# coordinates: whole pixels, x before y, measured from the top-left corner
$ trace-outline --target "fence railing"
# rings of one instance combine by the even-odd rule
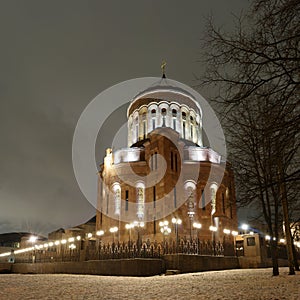
[[[177,243],[174,241],[157,243],[159,242],[152,242],[149,240],[140,245],[131,242],[115,243],[105,245],[100,243],[97,247],[87,247],[86,252],[86,260],[92,260],[130,258],[157,258],[169,254],[178,254],[219,256],[230,255],[234,255],[234,251],[233,244],[224,244],[220,242],[200,241],[201,240],[186,241],[182,240]]]
[[[111,243],[105,244],[100,241],[96,242],[87,241],[81,244],[81,248],[70,249],[61,245],[50,251],[46,249],[35,249],[30,252],[18,255],[15,256],[15,262],[23,262],[27,263],[38,262],[57,262],[78,261],[99,260],[116,259],[139,258],[159,258],[164,255],[173,254],[200,255],[217,256],[234,256],[234,244],[228,243],[194,240],[183,240],[177,241],[151,242],[150,239],[139,244],[132,241]]]

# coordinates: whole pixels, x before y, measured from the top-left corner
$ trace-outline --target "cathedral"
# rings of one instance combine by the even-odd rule
[[[132,99],[127,109],[128,147],[115,150],[108,148],[105,157],[98,174],[98,191],[96,225],[96,232],[104,243],[133,241],[137,243],[188,240],[199,240],[224,243],[228,242],[232,243],[237,230],[237,221],[234,176],[229,163],[224,161],[219,153],[204,144],[203,111],[193,95],[180,87],[171,84],[163,72],[163,76],[157,83],[142,91]]]

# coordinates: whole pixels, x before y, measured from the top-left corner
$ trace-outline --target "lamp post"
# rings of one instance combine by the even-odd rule
[[[175,227],[176,241],[176,251],[178,254],[178,244],[179,238],[178,225],[181,225],[182,224],[182,220],[178,218],[172,218],[172,223],[173,223]]]
[[[197,229],[196,230],[197,242],[197,254],[199,254],[199,231],[202,227],[202,224],[198,223],[199,222],[194,222],[193,224],[193,228]]]
[[[165,240],[165,236],[171,233],[171,228],[168,227],[169,222],[166,220],[167,221],[163,221],[159,222],[160,230],[163,235],[163,236],[164,252],[165,250],[165,246],[166,242]]]
[[[215,232],[217,231],[217,227],[216,226],[212,226],[212,224],[209,228],[209,229],[212,233],[212,237],[213,251],[213,255],[216,255],[215,246]]]
[[[243,234],[246,234],[248,232],[249,226],[248,224],[242,224],[241,227],[242,231],[243,229]]]
[[[128,231],[129,233],[129,244],[128,242],[129,246],[129,251],[131,247],[131,229],[134,228],[134,224],[132,223],[129,224],[126,224],[125,227]]]
[[[104,231],[102,230],[98,230],[96,233],[96,234],[99,238],[104,235]]]
[[[195,215],[194,211],[188,211],[188,215],[190,222],[190,241],[192,244],[192,237],[193,239],[192,232],[192,221],[194,217],[194,213]]]
[[[113,237],[113,246],[114,244],[115,234],[118,230],[118,227],[111,227],[109,231],[112,233]]]
[[[32,263],[36,262],[35,261],[35,247],[34,249],[33,245],[37,240],[37,236],[32,236],[34,235],[30,236],[29,241],[31,243],[32,249]]]
[[[140,252],[142,241],[140,234],[140,230],[142,227],[143,229],[145,225],[144,222],[134,221],[133,223],[133,227],[137,229],[138,236],[137,243],[138,248],[138,252]]]
[[[234,255],[234,247],[232,247],[232,242],[231,244],[229,240],[228,242],[229,237],[231,240],[230,235],[231,231],[229,229],[225,228],[223,230],[224,235],[223,233],[223,242],[224,256],[229,255]]]
[[[97,244],[98,254],[98,259],[100,259],[101,245],[101,238],[104,234],[104,231],[102,230],[98,230],[96,233],[97,238],[98,236],[97,242],[98,246]]]
[[[231,234],[233,237],[234,251],[234,252],[237,257],[237,251],[236,242],[236,238],[238,234],[238,232],[233,230],[232,232],[231,230]]]

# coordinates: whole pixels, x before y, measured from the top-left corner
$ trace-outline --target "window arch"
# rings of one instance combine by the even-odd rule
[[[136,141],[138,141],[139,135],[139,130],[138,117],[136,117],[135,120],[135,129],[136,137]]]
[[[114,205],[114,211],[115,215],[120,215],[121,205],[121,188],[119,183],[115,183],[113,186]]]
[[[210,192],[211,208],[211,215],[213,215],[216,211],[216,197],[218,186],[217,187],[216,183],[212,183],[210,186]]]
[[[192,181],[188,181],[184,184],[185,196],[187,200],[186,202],[188,209],[188,216],[192,218],[195,214],[195,206],[196,208],[195,202],[195,198],[196,184]]]
[[[161,112],[162,116],[162,126],[165,127],[166,125],[166,116],[167,112],[166,108],[162,108]]]
[[[182,111],[182,135],[183,139],[186,139],[186,117],[187,115],[185,111]]]
[[[176,109],[172,109],[172,125],[174,130],[176,130],[176,126],[177,114],[177,110]]]
[[[146,115],[145,111],[142,115],[142,126],[143,134],[142,132],[143,138],[144,140],[146,137],[147,126],[146,123]]]
[[[145,186],[143,182],[138,182],[136,186],[137,197],[136,201],[137,205],[137,216],[139,220],[143,219],[144,218],[144,214],[145,198]]]
[[[156,127],[156,109],[152,109],[151,112],[152,125],[152,129],[153,131]]]

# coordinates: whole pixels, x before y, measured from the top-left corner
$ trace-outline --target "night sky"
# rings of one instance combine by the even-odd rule
[[[129,79],[140,77],[160,76],[160,64],[164,58],[167,62],[167,76],[191,86],[195,85],[194,74],[200,75],[203,69],[200,63],[201,37],[205,31],[205,18],[212,14],[217,24],[228,28],[232,26],[233,14],[238,15],[242,9],[246,10],[249,4],[248,0],[172,1],[31,1],[1,0],[0,5],[0,138],[0,233],[14,231],[27,231],[44,234],[61,227],[69,227],[84,222],[95,214],[95,209],[82,195],[74,176],[72,165],[72,140],[75,127],[81,113],[91,100],[108,87]]]

